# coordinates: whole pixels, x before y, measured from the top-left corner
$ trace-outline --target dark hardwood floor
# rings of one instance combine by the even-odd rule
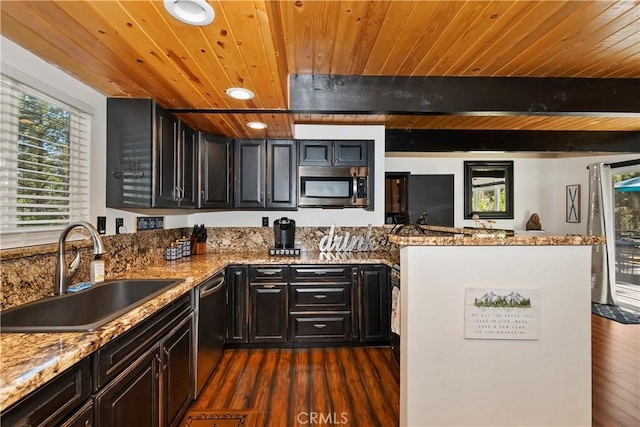
[[[640,427],[640,325],[627,325],[606,319],[596,315],[592,315],[592,422],[593,426],[622,427]]]
[[[395,426],[399,423],[399,383],[392,365],[388,347],[357,347],[351,348],[276,349],[244,349],[226,350],[219,365],[198,399],[192,405],[190,410],[251,410],[257,413],[256,426],[284,427],[306,425]],[[592,314],[593,426],[620,427],[640,427],[640,325],[624,325]],[[316,423],[309,422],[313,412],[316,416]]]
[[[189,410],[253,410],[257,412],[256,426],[284,427],[302,425],[398,426],[399,420],[399,382],[393,370],[389,347],[340,347],[336,348],[262,349],[238,349],[226,350],[212,377]]]

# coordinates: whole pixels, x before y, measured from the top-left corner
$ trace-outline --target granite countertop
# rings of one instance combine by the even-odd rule
[[[599,245],[607,243],[604,236],[569,235],[554,235],[538,231],[517,231],[508,233],[504,230],[482,229],[468,229],[428,226],[423,226],[424,234],[389,234],[389,241],[401,246],[556,246]]]
[[[395,252],[329,253],[305,252],[299,257],[271,257],[262,252],[224,253],[209,252],[205,255],[200,255],[173,261],[163,261],[142,270],[131,271],[117,276],[110,276],[107,271],[107,279],[162,278],[181,278],[185,281],[93,332],[69,333],[0,333],[0,412],[4,410],[82,359],[86,357],[179,297],[206,279],[229,265],[268,264],[385,264],[390,266],[399,262],[399,254]]]

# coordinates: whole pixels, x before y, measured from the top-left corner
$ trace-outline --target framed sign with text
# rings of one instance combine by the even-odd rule
[[[566,185],[566,223],[580,223],[580,184],[576,184],[572,185]]]
[[[540,322],[540,291],[536,289],[523,289],[519,288],[507,289],[467,288],[465,296],[465,310],[464,339],[507,340],[539,340]]]

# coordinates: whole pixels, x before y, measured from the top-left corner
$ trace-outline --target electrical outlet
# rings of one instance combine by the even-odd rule
[[[267,217],[262,217],[262,226],[269,226],[269,218]]]
[[[115,233],[117,234],[121,234],[121,231],[124,226],[124,219],[122,218],[116,218],[115,221]]]
[[[97,219],[97,227],[96,227],[99,234],[103,235],[106,234],[106,217],[104,216],[98,216]]]

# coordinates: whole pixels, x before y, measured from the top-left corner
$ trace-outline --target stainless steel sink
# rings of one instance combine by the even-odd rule
[[[103,282],[83,291],[45,298],[0,312],[0,332],[78,332],[93,331],[138,306],[150,300],[184,280],[178,279],[150,279],[146,280],[116,280]]]

